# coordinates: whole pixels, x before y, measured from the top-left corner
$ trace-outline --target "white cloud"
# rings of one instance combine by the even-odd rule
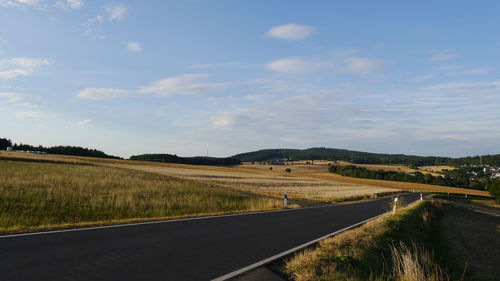
[[[233,127],[235,122],[234,117],[235,116],[229,115],[222,115],[220,116],[215,116],[211,118],[210,119],[211,122],[213,127],[216,128],[228,128]]]
[[[13,70],[0,71],[0,79],[13,79],[19,76],[25,76],[29,75],[30,72],[26,70],[18,69],[11,69]]]
[[[430,61],[436,62],[439,61],[443,61],[453,59],[458,57],[458,55],[449,51],[442,51],[433,56],[428,59]]]
[[[84,0],[59,0],[61,1],[57,1],[55,4],[56,7],[64,10],[72,10],[77,9],[83,6],[84,4]]]
[[[18,119],[39,119],[49,117],[46,113],[38,111],[28,111],[26,112],[16,112],[16,114],[15,114]]]
[[[82,126],[89,124],[89,123],[93,121],[90,119],[85,119],[87,120],[82,120],[77,122],[77,125]]]
[[[109,21],[120,21],[125,19],[128,12],[128,8],[123,4],[111,4],[103,7],[105,11],[106,17]]]
[[[0,0],[0,6],[9,7],[15,7],[32,6],[36,6],[43,2],[43,0]]]
[[[47,59],[43,59],[35,58],[35,59],[23,57],[15,57],[17,58],[6,59],[0,60],[0,68],[13,67],[17,67],[27,69],[32,69],[37,68],[41,66],[50,64],[51,62]]]
[[[128,42],[127,44],[127,48],[131,51],[137,53],[142,52],[142,48],[140,44],[136,42]]]
[[[87,88],[83,90],[82,90],[76,94],[77,97],[81,99],[98,100],[108,100],[115,99],[129,92],[130,91],[118,89],[104,88]]]
[[[15,106],[25,107],[34,108],[40,108],[44,107],[42,106],[28,102],[23,102],[21,103],[14,103]]]
[[[375,59],[362,57],[352,57],[345,59],[345,61],[347,70],[354,72],[356,72],[362,75],[366,75],[370,74],[375,71],[380,69],[387,65],[387,62]]]
[[[140,93],[153,93],[162,96],[169,96],[175,94],[184,94],[193,95],[202,94],[219,91],[232,85],[229,83],[213,83],[200,81],[211,77],[211,75],[199,73],[200,74],[188,74],[180,75],[152,82],[148,85],[139,88]]]
[[[303,25],[295,24],[284,24],[286,25],[275,26],[268,30],[265,34],[268,37],[280,39],[291,40],[298,40],[305,39],[310,36],[314,29],[312,27]]]
[[[267,69],[277,72],[288,73],[307,73],[317,71],[323,68],[325,64],[320,62],[316,62],[306,61],[298,59],[288,58],[290,59],[284,59],[278,60],[271,62],[266,65]]]
[[[30,74],[34,71],[42,66],[52,64],[49,60],[45,59],[20,57],[15,58],[7,59],[0,60],[0,79],[13,79],[19,76],[26,76]]]
[[[102,7],[105,12],[87,20],[83,25],[85,28],[87,34],[91,34],[97,31],[100,25],[107,20],[107,21],[111,22],[120,21],[125,19],[128,13],[128,8],[123,4],[110,4]]]
[[[3,98],[8,100],[8,102],[15,103],[19,102],[25,99],[25,97],[23,94],[12,92],[0,92],[0,98]]]

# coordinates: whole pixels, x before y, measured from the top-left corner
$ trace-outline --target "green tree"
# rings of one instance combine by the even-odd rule
[[[490,194],[494,197],[495,197],[496,201],[500,204],[500,180],[496,179],[498,180],[495,180],[488,185],[488,190]]]

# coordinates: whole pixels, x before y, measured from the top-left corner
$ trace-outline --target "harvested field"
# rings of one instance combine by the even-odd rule
[[[415,183],[380,180],[364,179],[360,178],[346,177],[339,175],[331,173],[298,173],[298,176],[309,177],[322,180],[327,181],[331,180],[336,182],[383,187],[409,191],[424,192],[436,192],[447,193],[447,192],[459,194],[465,194],[483,196],[490,196],[487,191],[459,188],[444,186],[432,185]]]
[[[192,180],[219,185],[234,189],[268,196],[282,198],[284,191],[288,192],[290,199],[330,202],[347,198],[367,196],[371,196],[375,193],[393,192],[398,190],[389,188],[329,181],[328,182],[312,178],[295,176],[293,172],[291,174],[282,172],[265,170],[251,169],[246,169],[239,166],[235,168],[213,167],[199,169],[198,166],[180,165],[173,165],[149,166],[143,165],[119,164],[115,163],[106,165],[172,176]]]

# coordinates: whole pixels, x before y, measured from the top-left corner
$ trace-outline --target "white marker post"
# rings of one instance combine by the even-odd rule
[[[287,207],[288,205],[288,196],[286,195],[288,195],[286,191],[284,193],[284,207]]]
[[[423,199],[423,194],[421,192],[420,197],[420,201],[424,200]]]
[[[374,198],[376,199],[378,197],[377,193],[374,193]]]
[[[467,198],[467,194],[465,194],[465,198]]]
[[[393,214],[395,214],[397,206],[398,197],[395,197],[394,200],[393,210]]]

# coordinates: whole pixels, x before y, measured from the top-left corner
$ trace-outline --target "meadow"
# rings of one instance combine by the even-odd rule
[[[110,167],[87,165],[43,163],[1,160],[0,165],[0,231],[5,232],[49,228],[66,225],[115,223],[151,219],[179,217],[208,214],[216,214],[282,208],[282,200],[251,196],[216,185],[182,179],[156,174]]]

